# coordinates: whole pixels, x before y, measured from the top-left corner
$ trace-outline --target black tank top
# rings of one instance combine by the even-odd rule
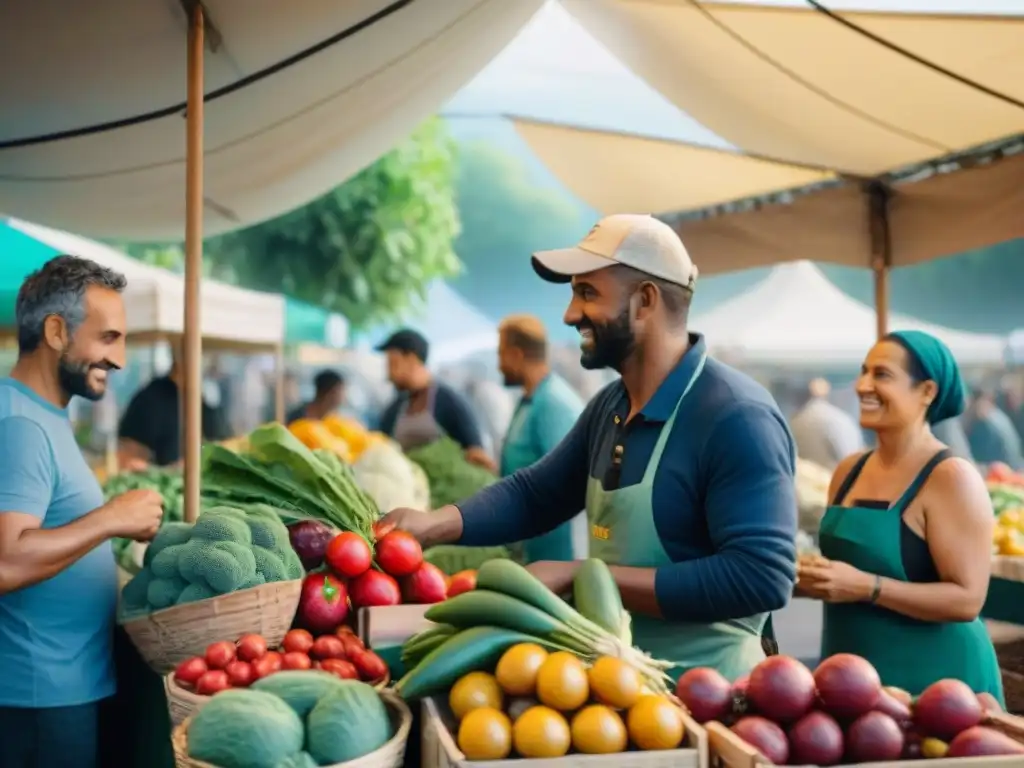
[[[900,548],[903,567],[909,581],[919,583],[932,583],[941,580],[925,539],[912,530],[903,518],[902,514],[916,497],[932,472],[939,464],[953,455],[948,447],[935,454],[921,470],[912,482],[906,493],[900,499],[903,503],[901,509],[892,511],[900,515]],[[859,476],[872,452],[868,451],[858,460],[840,487],[833,502],[835,506],[840,506]],[[888,511],[892,505],[891,501],[868,499],[855,499],[853,505],[858,507]]]

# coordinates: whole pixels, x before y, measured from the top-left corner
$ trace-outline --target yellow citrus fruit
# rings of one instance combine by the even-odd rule
[[[567,652],[556,652],[548,657],[541,666],[538,672],[536,681],[537,697],[542,704],[560,711],[574,711],[585,703],[589,697],[589,687],[586,669],[577,657]]]
[[[527,710],[518,718],[513,726],[513,743],[516,751],[522,758],[551,758],[565,756],[571,745],[571,734],[569,725],[561,714],[553,709],[543,706],[537,706]]]
[[[682,741],[685,731],[680,710],[666,698],[660,696],[649,695],[641,697],[629,710],[627,717],[627,727],[630,739],[640,750],[667,750],[677,748]]]
[[[449,697],[449,705],[456,718],[461,719],[477,708],[486,707],[498,710],[502,710],[503,700],[503,694],[494,676],[484,672],[471,672],[463,677],[452,687]]]
[[[579,711],[572,719],[571,732],[573,746],[580,752],[587,754],[608,754],[622,752],[627,747],[628,739],[626,727],[621,718],[615,711],[605,705],[590,705]]]
[[[465,755],[468,760],[503,760],[510,754],[512,743],[512,725],[508,717],[501,711],[488,707],[481,707],[471,711],[462,719],[458,731],[457,741],[459,748]]]
[[[535,692],[537,676],[540,668],[548,657],[548,652],[539,645],[531,643],[521,643],[511,647],[504,653],[499,661],[495,671],[497,681],[506,694],[513,696],[532,696]]]
[[[588,679],[591,695],[597,701],[617,709],[627,709],[634,705],[641,695],[642,681],[636,670],[621,659],[609,656],[599,657],[588,671]]]

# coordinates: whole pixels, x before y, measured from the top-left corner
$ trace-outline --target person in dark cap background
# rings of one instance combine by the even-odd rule
[[[496,472],[497,465],[484,449],[481,429],[468,403],[457,391],[441,382],[436,381],[427,366],[430,345],[422,335],[412,329],[403,329],[396,332],[377,348],[387,356],[389,379],[398,392],[398,396],[383,412],[380,423],[381,431],[393,438],[406,450],[417,448],[447,436],[459,443],[464,449],[467,460]]]
[[[318,373],[314,378],[314,396],[312,400],[292,410],[287,416],[286,423],[290,424],[301,419],[321,420],[341,408],[345,400],[345,380],[343,376],[333,370],[325,370]]]

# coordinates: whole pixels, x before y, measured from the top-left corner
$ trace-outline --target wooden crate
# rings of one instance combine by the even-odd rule
[[[711,768],[768,768],[774,764],[720,723],[714,722],[706,725]],[[857,768],[907,768],[919,764],[928,768],[1021,768],[1024,764],[1022,755],[973,758],[945,758],[920,761],[897,761],[862,763],[857,764]],[[1024,744],[1024,720],[1011,715],[997,714],[989,717],[984,725],[999,729]]]
[[[460,751],[452,734],[455,720],[445,703],[429,697],[422,702],[422,736],[421,768],[510,768],[514,765],[535,768],[568,768],[578,766],[582,768],[708,768],[708,742],[705,730],[684,712],[683,716],[686,730],[686,747],[674,750],[641,752],[634,751],[605,755],[587,755],[573,753],[561,758],[521,760],[515,759],[496,761],[468,761]]]
[[[406,640],[430,627],[435,625],[424,617],[430,605],[399,605],[367,608],[360,609],[357,616],[357,633],[368,648],[376,649],[382,647],[401,646]]]

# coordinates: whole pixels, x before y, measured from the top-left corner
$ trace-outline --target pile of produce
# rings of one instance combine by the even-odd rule
[[[514,753],[519,758],[558,758],[572,751],[587,754],[611,754],[625,751],[631,745],[638,750],[667,750],[679,748],[686,732],[679,707],[667,697],[643,693],[639,673],[619,658],[602,655],[588,668],[572,653],[558,651],[550,653],[535,643],[517,643],[504,652],[493,669],[469,672],[455,682],[448,695],[449,708],[458,722],[457,744],[468,760],[504,760]]]
[[[497,477],[488,471],[466,460],[462,447],[452,439],[445,437],[427,445],[410,451],[407,457],[422,469],[428,481],[430,494],[430,509],[435,510],[464,500],[497,481]],[[505,547],[473,547],[441,546],[432,548],[426,554],[427,559],[448,574],[477,569],[490,559],[510,557],[511,551]]]
[[[183,478],[179,469],[163,468],[149,468],[138,472],[123,472],[109,478],[104,484],[104,498],[108,500],[132,490],[154,490],[162,497],[165,523],[183,521]],[[145,547],[127,539],[116,538],[112,542],[116,560],[121,567],[132,574],[137,573],[141,567]]]
[[[381,440],[367,447],[353,464],[354,475],[361,488],[375,501],[382,514],[401,507],[427,511],[431,506],[429,482],[422,469],[406,457],[397,443],[389,440]]]
[[[520,565],[508,560],[490,560],[478,570],[475,587],[428,608],[425,617],[437,625],[407,640],[402,652],[411,669],[397,684],[396,691],[409,700],[445,692],[468,672],[492,669],[509,647],[528,642],[548,650],[569,652],[588,666],[603,656],[617,657],[638,673],[644,684],[656,693],[667,693],[665,669],[671,664],[655,660],[631,646],[628,614],[624,611],[618,590],[605,563],[592,558],[580,567],[574,585],[574,608],[557,596]]]
[[[203,498],[214,503],[240,505],[259,503],[273,507],[286,523],[305,519],[318,520],[333,528],[355,533],[372,542],[372,526],[381,514],[377,505],[358,485],[349,466],[334,453],[323,449],[311,450],[280,424],[271,424],[259,428],[249,435],[247,449],[243,452],[234,452],[222,446],[212,445],[204,447]]]
[[[247,508],[217,507],[204,511],[195,524],[169,523],[163,525],[146,551],[143,568],[124,586],[120,609],[123,620],[173,606],[205,599],[273,582],[300,579],[305,573],[300,560],[290,544],[288,532],[273,508],[253,504]]]
[[[448,579],[437,567],[424,561],[423,551],[414,537],[404,531],[379,529],[374,552],[363,538],[350,532],[342,532],[330,538],[323,550],[324,570],[308,574],[304,581],[295,623],[314,632],[329,632],[346,620],[351,609],[397,605],[403,603],[428,604],[445,600],[448,590]],[[306,557],[313,553],[303,548],[302,554]]]
[[[285,636],[280,649],[269,649],[266,639],[258,634],[247,634],[236,642],[222,641],[210,644],[203,655],[188,659],[179,664],[172,675],[178,686],[202,696],[210,696],[229,688],[247,688],[255,682],[283,670],[321,670],[342,679],[360,680],[375,684],[387,678],[388,668],[377,654],[365,648],[362,642],[348,627],[342,626],[332,633],[315,637],[304,629],[293,629]]]
[[[997,524],[993,532],[993,554],[1008,556],[1024,556],[1024,479],[1004,464],[992,464],[989,468],[986,480]]]
[[[187,729],[187,749],[190,757],[223,768],[309,768],[355,760],[382,748],[393,737],[393,728],[386,706],[378,693],[368,684],[355,680],[342,680],[321,670],[278,672],[253,682],[249,688],[220,691],[193,716]]]
[[[852,654],[839,654],[824,660],[813,673],[794,658],[774,655],[757,665],[748,677],[731,684],[712,668],[697,668],[679,678],[676,694],[698,722],[719,721],[732,726],[730,730],[775,764],[827,766],[924,758],[1024,755],[1024,745],[992,727],[986,726],[987,712],[998,710],[998,703],[988,694],[976,694],[963,682],[950,679],[935,682],[915,699],[900,689],[883,686],[876,669],[866,660]]]

